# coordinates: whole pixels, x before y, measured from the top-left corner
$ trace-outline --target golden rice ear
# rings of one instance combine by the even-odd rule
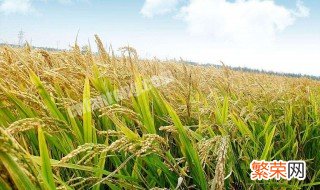
[[[28,53],[30,53],[32,48],[28,42],[26,40],[25,45],[25,51]]]
[[[211,183],[211,190],[224,190],[225,188],[224,184],[225,178],[225,169],[226,165],[228,148],[229,144],[229,137],[227,136],[223,137],[222,137],[218,140],[220,141],[219,144],[217,159],[217,164],[215,170],[215,174],[214,178]]]
[[[106,51],[101,40],[97,34],[95,34],[95,40],[98,48],[101,61],[103,61],[105,63],[110,63],[110,59],[109,55]]]
[[[50,55],[47,51],[43,50],[40,50],[39,52],[43,57],[45,61],[45,63],[47,63],[51,68],[53,65]]]
[[[5,46],[2,50],[2,54],[3,54],[5,60],[4,61],[8,64],[12,64],[13,62],[12,55],[10,50],[9,47]]]

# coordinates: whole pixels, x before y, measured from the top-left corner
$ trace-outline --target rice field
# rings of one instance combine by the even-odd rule
[[[229,70],[227,67],[219,68],[186,64],[182,61],[141,60],[134,48],[128,47],[119,48],[120,55],[116,55],[112,49],[106,51],[97,35],[96,42],[99,52],[93,54],[89,47],[83,52],[77,44],[69,51],[47,51],[30,47],[14,48],[7,46],[0,47],[0,189],[53,189],[110,189],[114,190],[127,189],[190,189],[211,190],[234,189],[254,190],[271,189],[320,189],[320,114],[319,110],[320,96],[320,81],[303,78],[293,78]],[[306,179],[302,181],[296,180],[250,180],[250,163],[254,160],[304,160],[307,165]]]

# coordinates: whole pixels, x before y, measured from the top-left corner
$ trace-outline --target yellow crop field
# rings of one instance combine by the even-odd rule
[[[226,66],[219,68],[211,66],[192,65],[181,61],[166,61],[141,59],[133,47],[124,47],[120,49],[121,55],[117,55],[111,50],[105,50],[98,36],[95,38],[99,53],[94,53],[88,48],[83,50],[76,43],[71,50],[61,51],[48,51],[27,46],[19,48],[0,46],[0,189],[95,189],[110,189],[114,190],[127,189],[210,189],[214,190],[231,189],[318,189],[320,184],[320,154],[318,149],[320,145],[320,82],[312,79],[281,76],[232,70]],[[254,160],[301,160],[305,161],[307,169],[304,180],[251,180],[250,175],[250,163]]]

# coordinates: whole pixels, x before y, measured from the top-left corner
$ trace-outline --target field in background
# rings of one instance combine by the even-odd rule
[[[114,56],[113,52],[107,52],[103,49],[101,41],[96,37],[99,52],[96,56],[89,51],[83,52],[77,45],[70,51],[58,52],[33,49],[28,46],[22,48],[0,47],[0,189],[164,189],[276,189],[318,189],[320,184],[320,155],[319,151],[320,123],[319,105],[320,101],[320,81],[303,78],[293,78],[235,71],[224,68],[207,67],[176,62],[161,62],[157,60],[140,60],[134,49],[129,47],[121,48],[122,56]],[[255,160],[305,160],[307,164],[307,177],[305,181],[290,180],[251,181],[250,176],[250,161]],[[168,71],[173,80],[168,84],[155,87],[147,80]],[[121,99],[118,91],[125,86],[131,86],[136,95]],[[93,98],[103,96],[107,104],[97,109],[93,109]],[[71,108],[81,102],[82,115],[76,115]]]

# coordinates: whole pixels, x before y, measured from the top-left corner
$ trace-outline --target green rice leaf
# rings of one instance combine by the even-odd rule
[[[92,143],[94,139],[93,137],[93,133],[92,116],[90,94],[90,87],[89,80],[90,79],[86,78],[84,86],[83,97],[83,126],[84,142],[87,143]]]
[[[55,184],[54,180],[51,166],[49,157],[48,150],[44,134],[42,128],[43,127],[38,127],[38,131],[39,145],[41,160],[41,166],[42,176],[46,186],[51,190],[56,190]]]
[[[54,117],[64,121],[66,120],[62,113],[60,111],[55,103],[51,98],[51,97],[44,87],[38,76],[32,71],[30,71],[30,78],[32,82],[37,88],[38,92],[51,115]]]
[[[8,172],[15,185],[19,190],[23,190],[38,189],[30,180],[28,176],[24,173],[20,166],[15,162],[13,157],[5,152],[1,151],[0,152],[0,159],[2,163]]]

